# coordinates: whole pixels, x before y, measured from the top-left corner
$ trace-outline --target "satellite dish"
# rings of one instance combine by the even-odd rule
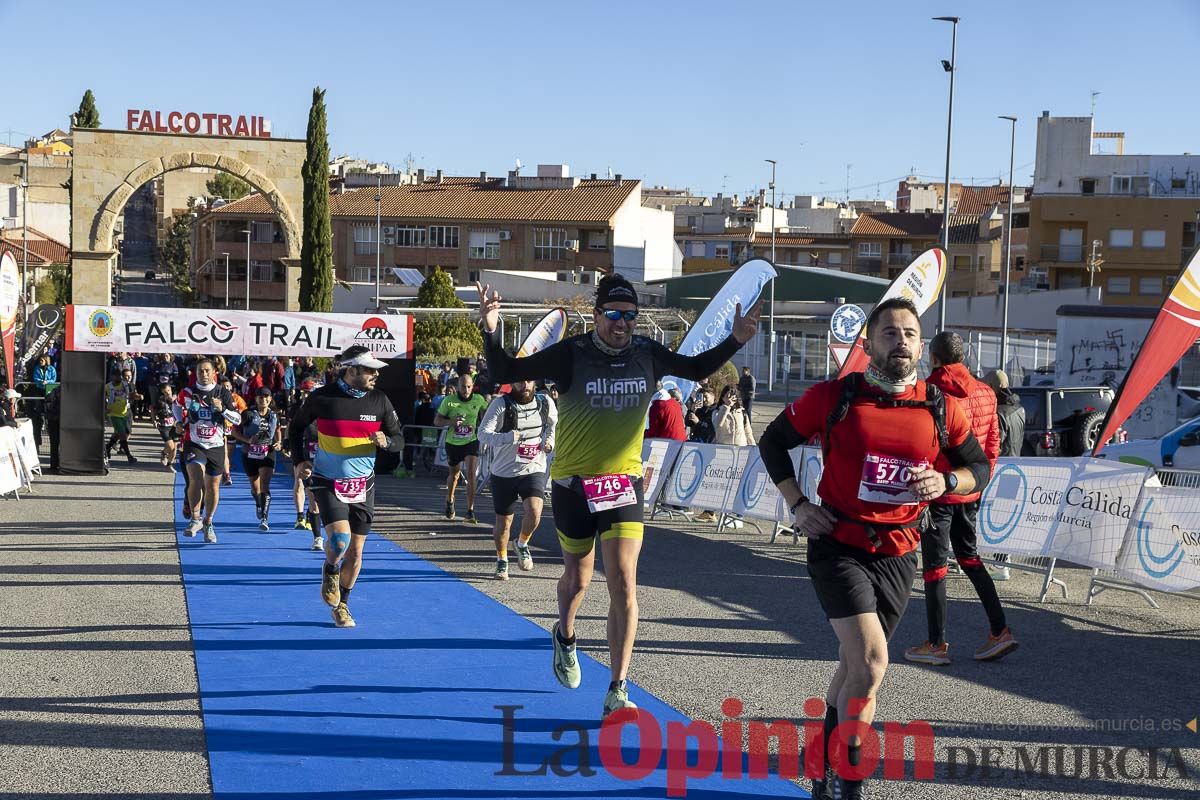
[[[515,168],[519,171],[522,167],[521,159],[517,158],[515,164]]]

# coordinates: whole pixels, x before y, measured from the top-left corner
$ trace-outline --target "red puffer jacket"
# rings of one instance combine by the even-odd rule
[[[972,431],[982,447],[993,472],[1000,450],[1000,435],[997,417],[997,403],[995,394],[988,385],[974,378],[963,363],[944,365],[932,371],[928,379],[948,396],[956,398],[970,420]],[[981,493],[977,492],[969,495],[946,495],[935,502],[950,504],[962,504],[980,500]],[[944,456],[939,456],[935,468],[943,472],[953,469]]]

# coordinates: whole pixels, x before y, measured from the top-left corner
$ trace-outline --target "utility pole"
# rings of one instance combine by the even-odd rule
[[[377,209],[376,252],[375,279],[375,309],[377,313],[380,309],[381,304],[380,293],[381,249],[382,245],[381,234],[381,205],[382,175],[378,177],[377,193],[375,197]]]
[[[768,325],[769,329],[768,348],[769,371],[768,376],[768,392],[773,390],[775,371],[775,343],[776,335],[774,315],[775,311],[774,292],[774,281],[772,279],[769,290],[769,306]],[[771,235],[771,263],[775,264],[776,254],[775,197],[776,160],[765,159],[766,162],[771,164],[772,171],[770,184],[772,209],[771,222],[772,226]]]
[[[951,157],[954,87],[956,61],[956,42],[957,26],[960,21],[960,17],[946,16],[933,18],[936,21],[950,22],[952,26],[952,43],[951,60],[942,62],[943,69],[950,75],[946,144],[943,208],[943,218],[941,244],[945,257],[949,259],[949,220],[951,200],[950,191]],[[946,325],[947,302],[946,304],[948,281],[943,281],[939,302],[938,332],[944,331]]]

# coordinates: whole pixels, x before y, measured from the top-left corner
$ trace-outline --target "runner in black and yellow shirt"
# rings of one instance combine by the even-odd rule
[[[575,652],[575,619],[594,568],[594,539],[600,537],[610,596],[608,629],[612,679],[604,704],[604,714],[631,706],[625,684],[637,627],[636,568],[643,534],[642,449],[644,422],[658,380],[667,375],[697,380],[711,375],[758,330],[759,304],[744,315],[738,305],[730,338],[710,350],[693,357],[678,354],[650,339],[633,335],[639,302],[632,284],[615,274],[600,281],[593,313],[595,330],[573,337],[524,358],[513,358],[503,350],[497,333],[501,296],[479,286],[482,327],[492,379],[498,383],[539,379],[553,380],[560,393],[555,461],[551,466],[553,510],[566,568],[558,584],[559,619],[552,631],[555,676],[565,687],[576,688],[582,679]]]

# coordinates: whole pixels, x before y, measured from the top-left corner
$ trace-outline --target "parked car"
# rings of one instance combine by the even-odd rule
[[[147,270],[145,273],[145,280],[152,281],[156,279],[156,272],[153,270]]]
[[[1149,466],[1157,468],[1200,469],[1200,416],[1186,421],[1161,437],[1131,440],[1124,443],[1105,446],[1098,456],[1141,466]]]
[[[1036,386],[1023,386],[1012,389],[1020,399],[1026,415],[1024,440],[1021,452],[1022,456],[1050,456],[1073,457],[1088,454],[1094,448],[1107,411],[1115,396],[1115,391],[1109,386],[1075,387]],[[1124,429],[1119,429],[1110,442],[1123,442],[1128,438]]]

